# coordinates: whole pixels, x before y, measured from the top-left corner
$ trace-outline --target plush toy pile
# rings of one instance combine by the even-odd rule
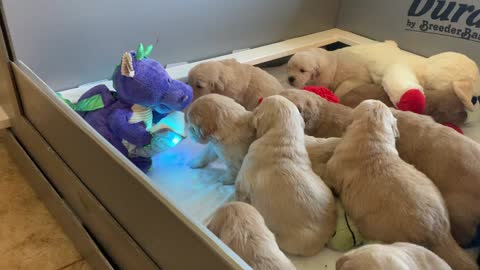
[[[341,49],[334,53],[315,48],[291,57],[288,68],[289,83],[298,89],[285,89],[278,94],[261,96],[254,111],[246,111],[243,97],[252,92],[248,85],[259,77],[268,77],[267,73],[244,77],[224,74],[221,67],[207,69],[199,66],[189,76],[189,81],[196,82],[209,78],[209,85],[221,84],[222,88],[211,87],[195,94],[196,99],[187,110],[186,119],[194,140],[209,145],[201,156],[196,158],[194,168],[203,168],[218,157],[227,164],[228,180],[225,184],[235,183],[237,201],[251,205],[249,214],[227,207],[216,213],[209,228],[244,259],[259,269],[270,269],[272,261],[284,261],[285,257],[278,250],[290,255],[312,256],[324,247],[339,251],[345,251],[361,247],[357,252],[345,254],[337,263],[337,269],[358,269],[346,267],[351,263],[362,269],[402,269],[407,264],[412,269],[425,269],[425,265],[436,266],[431,269],[479,269],[475,262],[462,248],[478,247],[480,216],[480,169],[476,162],[480,157],[480,145],[464,135],[458,126],[465,121],[467,112],[476,109],[480,73],[473,61],[460,54],[446,53],[426,59],[402,52],[394,42]],[[247,222],[247,215],[263,217],[255,222]],[[255,256],[261,250],[266,256]],[[381,251],[392,252],[386,257]],[[349,103],[353,110],[341,103]],[[276,235],[273,243],[270,233]],[[221,89],[230,89],[228,94]]]

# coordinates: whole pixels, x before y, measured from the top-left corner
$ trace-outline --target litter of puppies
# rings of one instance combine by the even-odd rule
[[[402,52],[393,41],[330,52],[319,49],[310,49],[293,56],[288,65],[289,83],[294,87],[302,87],[309,83],[329,88],[353,108],[331,102],[313,93],[299,89],[285,89],[276,78],[258,68],[229,60],[208,62],[193,68],[188,79],[194,90],[195,101],[187,108],[186,119],[192,139],[209,145],[203,153],[191,161],[191,168],[201,168],[219,157],[227,166],[227,172],[218,180],[226,184],[234,184],[236,189],[235,200],[216,211],[207,227],[251,266],[255,269],[295,269],[286,255],[312,256],[327,246],[335,234],[340,232],[337,205],[343,205],[346,222],[353,222],[357,231],[351,235],[368,239],[361,248],[356,242],[351,245],[352,250],[338,260],[336,267],[341,270],[358,269],[457,269],[461,270],[480,269],[474,259],[462,247],[471,247],[480,224],[480,148],[478,143],[441,123],[442,119],[457,119],[462,122],[466,113],[476,108],[469,100],[479,93],[480,77],[478,69],[465,55],[446,53],[425,59]],[[440,97],[451,100],[460,114],[451,116],[448,109],[429,102]],[[420,101],[409,97],[412,89],[421,94]],[[369,61],[380,57],[387,58],[380,61]],[[426,99],[427,107],[421,102]]]

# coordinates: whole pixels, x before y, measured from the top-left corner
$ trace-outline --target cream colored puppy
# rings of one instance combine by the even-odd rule
[[[313,84],[319,86],[323,86],[333,90],[340,97],[362,81],[362,85],[372,81],[368,67],[356,55],[345,48],[333,51],[328,51],[322,48],[311,48],[304,51],[300,51],[292,56],[287,65],[288,80],[290,84],[296,88],[302,88],[308,84]]]
[[[251,203],[264,217],[267,225],[274,234],[281,249],[288,253],[295,255],[310,256],[319,252],[325,245],[334,233],[336,224],[336,210],[335,201],[331,191],[313,171],[305,146],[304,125],[303,119],[294,104],[279,95],[266,98],[254,111],[253,125],[256,129],[257,140],[252,143],[242,165],[236,181],[236,196],[237,200]]]
[[[195,98],[211,93],[221,94],[232,98],[243,106],[248,110],[252,110],[257,106],[259,99],[265,97],[277,94],[284,89],[277,79],[263,70],[248,64],[242,64],[232,58],[228,60],[213,61],[202,63],[194,67],[189,74],[189,83],[193,88]]]
[[[210,94],[197,99],[187,108],[186,118],[191,136],[198,142],[204,144],[209,144],[201,155],[192,161],[190,165],[194,168],[203,167],[218,157],[224,162],[227,168],[225,173],[219,180],[225,184],[234,184],[235,179],[250,145],[255,137],[254,129],[250,125],[252,114],[239,104],[232,99],[228,97],[216,94]]]
[[[480,167],[477,162],[480,158],[480,145],[471,139],[458,133],[452,129],[436,123],[431,117],[391,109],[398,121],[398,128],[401,134],[396,145],[401,158],[414,166],[429,177],[441,192],[447,205],[452,229],[452,234],[459,244],[468,245],[473,239],[476,233],[477,227],[480,223]],[[307,91],[287,90],[281,94],[296,104],[306,122],[305,134],[319,137],[340,137],[353,119],[353,110],[343,105],[331,103],[316,95]],[[328,184],[329,179],[325,177],[324,181]]]
[[[383,245],[377,244],[367,245],[349,252],[344,255],[336,262],[336,270],[422,270],[452,270],[452,268],[443,260],[435,254],[423,247],[409,243],[397,243],[389,245]]]
[[[344,135],[327,164],[327,173],[334,189],[340,196],[346,210],[365,238],[387,243],[402,242],[410,242],[428,247],[447,262],[453,269],[478,269],[475,262],[460,248],[451,235],[448,213],[441,194],[428,177],[400,158],[395,146],[395,140],[399,135],[396,120],[389,108],[380,101],[372,100],[366,100],[353,110],[353,121],[347,129]]]
[[[267,227],[263,218],[253,206],[242,202],[232,202],[226,204],[215,212],[213,217],[207,227],[211,231],[245,261],[249,265],[255,270],[296,270],[291,262],[279,248],[275,240],[275,236]]]

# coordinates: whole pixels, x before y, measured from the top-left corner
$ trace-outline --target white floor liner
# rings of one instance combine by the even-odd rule
[[[198,144],[187,138],[175,147],[154,157],[153,171],[148,174],[153,185],[155,186],[175,202],[177,206],[181,209],[192,219],[205,224],[213,213],[217,209],[225,203],[233,198],[234,192],[234,186],[225,186],[217,181],[218,177],[222,174],[224,169],[223,165],[217,162],[204,169],[192,169],[188,167],[187,163],[200,152],[204,146]],[[298,270],[331,270],[335,269],[335,262],[343,254],[327,249],[325,249],[317,255],[310,257],[301,257],[289,256],[292,260]],[[462,127],[466,135],[480,143],[480,125],[471,123],[480,123],[480,111],[470,115],[466,125]],[[76,101],[85,92],[92,87],[98,84],[103,83],[112,89],[111,81],[102,81],[80,86],[80,87],[60,92],[62,96],[72,101]],[[267,71],[279,79],[283,86],[288,87],[286,72],[286,65],[266,69]]]

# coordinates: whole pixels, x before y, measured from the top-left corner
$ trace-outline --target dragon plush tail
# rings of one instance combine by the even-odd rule
[[[59,93],[57,93],[57,97],[61,99],[63,101],[70,107],[74,110],[78,112],[85,112],[97,110],[105,107],[102,99],[102,95],[98,94],[81,100],[76,103],[74,103],[71,101],[65,98]]]

